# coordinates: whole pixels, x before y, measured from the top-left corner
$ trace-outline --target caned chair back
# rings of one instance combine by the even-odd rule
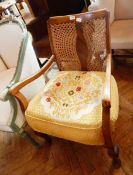
[[[102,71],[105,66],[106,62],[106,58],[107,56],[111,51],[110,47],[109,26],[109,13],[104,10],[100,10],[102,11],[91,12],[78,14],[74,15],[58,17],[53,17],[49,19],[48,24],[49,37],[52,50],[53,54],[56,56],[56,60],[59,68],[61,70],[84,70],[82,71],[91,70]],[[79,53],[80,49],[82,53],[87,51],[87,56],[85,57],[81,57]],[[83,45],[84,44],[86,46],[79,48],[81,47],[78,47],[79,44]]]

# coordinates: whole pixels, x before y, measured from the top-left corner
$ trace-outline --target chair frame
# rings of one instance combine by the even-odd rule
[[[109,22],[109,14],[107,11],[103,10],[100,11],[84,13],[73,15],[75,17],[71,20],[73,20],[77,21],[74,19],[80,18],[83,20],[89,19],[94,17],[95,16],[100,16],[106,13],[107,17],[107,32],[108,30],[107,37],[108,42],[109,40],[108,48],[109,52],[107,58],[106,72],[106,76],[104,86],[102,104],[102,109],[103,107],[102,114],[102,126],[103,136],[105,141],[105,145],[104,146],[108,149],[108,153],[110,157],[111,157],[116,168],[119,168],[121,164],[119,158],[119,150],[117,145],[114,145],[112,138],[111,130],[110,125],[110,118],[111,98],[111,92],[110,94],[111,88],[110,90],[111,84],[111,63],[112,57],[111,52],[110,41]],[[26,99],[23,94],[21,94],[19,90],[33,81],[45,73],[56,60],[56,55],[57,54],[53,54],[48,61],[37,73],[30,77],[22,81],[17,83],[10,88],[9,91],[10,95],[15,96],[18,100],[24,113],[28,105],[28,101]],[[69,16],[66,16],[62,17],[53,17],[49,19],[48,24],[49,35],[51,39],[50,27],[49,29],[49,24],[54,23],[60,23],[69,21],[70,23],[70,18]],[[52,47],[52,52],[54,53],[54,49]]]
[[[12,79],[5,89],[4,90],[4,91],[0,93],[0,100],[2,100],[4,102],[9,101],[10,104],[13,111],[11,125],[10,123],[10,128],[16,133],[36,147],[39,148],[40,146],[40,144],[39,144],[31,137],[29,133],[25,131],[25,123],[20,129],[15,123],[16,119],[18,110],[17,106],[17,102],[15,96],[11,95],[10,92],[10,88],[15,85],[15,84],[19,82],[22,70],[24,59],[26,49],[28,41],[29,36],[30,37],[26,28],[26,27],[23,22],[20,22],[17,18],[10,16],[5,18],[0,21],[0,26],[9,23],[13,23],[19,25],[19,26],[22,30],[23,34],[23,39],[22,39],[20,48],[18,56],[18,61],[15,73]],[[2,54],[1,57],[2,59]],[[4,60],[3,61],[4,63]]]

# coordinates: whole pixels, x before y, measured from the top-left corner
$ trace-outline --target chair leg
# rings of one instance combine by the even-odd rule
[[[44,134],[44,137],[47,142],[51,145],[52,144],[52,140],[50,136],[46,134]]]
[[[108,154],[112,159],[112,164],[115,169],[117,169],[121,167],[121,160],[119,158],[119,147],[116,145],[115,144],[112,148],[108,148]]]
[[[112,139],[111,129],[110,122],[110,107],[112,106],[108,105],[105,105],[107,104],[103,102],[102,120],[102,127],[103,135],[105,143],[105,146],[108,150],[108,154],[112,159],[112,164],[115,169],[117,169],[121,167],[121,162],[119,158],[119,148],[116,144],[115,146]]]
[[[19,135],[26,140],[38,149],[42,146],[37,142],[25,131],[24,131]]]

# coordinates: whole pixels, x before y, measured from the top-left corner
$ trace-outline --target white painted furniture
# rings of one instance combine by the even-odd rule
[[[20,23],[21,22],[16,19],[12,18],[7,18],[9,19],[4,19],[0,21],[0,130],[3,131],[17,132],[18,133],[23,137],[25,137],[34,144],[37,145],[29,136],[24,130],[23,126],[25,125],[25,119],[18,102],[13,96],[9,95],[8,91],[9,87],[23,79],[24,79],[30,76],[36,72],[40,69],[36,56],[31,43],[31,38],[28,33],[27,30],[24,25]],[[29,100],[44,87],[45,83],[44,77],[40,77],[40,78],[33,82],[27,86],[22,90],[23,93],[28,99]]]
[[[110,12],[111,33],[111,37],[112,49],[133,49],[133,1],[131,0],[96,0],[94,1],[92,0],[92,2],[90,6],[88,8],[89,11],[91,11],[105,8],[109,10]]]

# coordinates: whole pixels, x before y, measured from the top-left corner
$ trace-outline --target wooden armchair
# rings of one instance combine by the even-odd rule
[[[118,147],[113,142],[112,137],[112,133],[114,130],[115,123],[118,117],[119,104],[118,99],[118,91],[116,82],[111,73],[111,54],[109,30],[109,13],[104,10],[95,12],[58,17],[53,17],[49,19],[48,24],[49,37],[53,54],[47,63],[37,74],[23,81],[16,84],[10,88],[10,94],[14,96],[18,99],[25,114],[28,123],[33,129],[39,132],[74,141],[85,144],[96,145],[104,145],[108,150],[109,156],[113,159],[113,163],[120,166],[119,153]],[[49,81],[42,92],[41,92],[32,99],[29,104],[24,96],[20,93],[20,89],[27,85],[40,76],[51,66],[54,61],[56,61],[60,71],[54,78]],[[79,50],[77,50],[77,44],[80,37],[84,41],[87,52],[87,56],[82,59],[79,55]],[[106,68],[106,72],[102,71]]]

